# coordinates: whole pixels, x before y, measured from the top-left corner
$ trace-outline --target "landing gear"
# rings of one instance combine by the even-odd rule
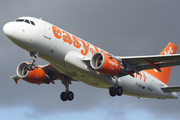
[[[38,55],[38,53],[36,52],[32,52],[31,50],[30,54],[31,58],[31,64],[28,65],[27,68],[29,71],[32,70],[36,69],[35,68],[35,63],[34,65],[35,60]]]
[[[123,90],[122,87],[118,86],[113,87],[109,88],[109,92],[110,96],[114,97],[114,96],[118,95],[116,96],[121,96],[123,94]]]
[[[69,91],[64,91],[66,92],[62,92],[60,96],[61,100],[64,101],[68,101],[66,100],[72,101],[74,99],[74,95],[73,92]]]
[[[69,87],[70,79],[69,77],[64,75],[62,79],[62,84],[64,84],[66,89],[66,91],[61,93],[60,96],[61,100],[64,101],[68,101],[66,100],[72,101],[74,99],[74,95],[72,91],[69,91]]]

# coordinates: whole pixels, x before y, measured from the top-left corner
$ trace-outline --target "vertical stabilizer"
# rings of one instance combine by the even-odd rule
[[[161,72],[160,72],[155,69],[146,70],[144,71],[150,74],[161,81],[167,85],[168,85],[172,69],[172,67],[164,67],[166,68],[161,68]],[[161,55],[165,55],[176,54],[178,47],[178,46],[170,42],[160,54]]]

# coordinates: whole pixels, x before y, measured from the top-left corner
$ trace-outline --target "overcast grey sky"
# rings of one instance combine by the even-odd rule
[[[180,98],[176,100],[164,100],[139,98],[124,95],[120,97],[113,98],[109,96],[107,89],[103,89],[95,88],[79,82],[75,82],[69,87],[75,93],[75,99],[71,102],[62,102],[59,97],[60,93],[65,89],[60,81],[55,81],[57,84],[43,85],[33,85],[20,80],[17,86],[10,76],[16,74],[16,68],[19,63],[23,61],[30,61],[29,53],[13,44],[3,33],[3,25],[8,22],[13,21],[17,18],[23,16],[29,16],[41,18],[87,41],[115,55],[123,56],[138,55],[152,55],[159,54],[168,43],[172,42],[180,46],[180,0],[115,0],[111,1],[107,0],[38,0],[1,0],[0,5],[0,24],[1,28],[0,33],[1,42],[0,47],[1,65],[0,69],[1,73],[0,90],[0,118],[16,119],[20,120],[23,119],[32,120],[49,119],[53,120],[60,119],[100,119],[98,120],[123,119],[127,120],[132,119],[140,119],[179,120],[180,114]],[[170,80],[169,85],[180,85],[179,73],[180,67],[174,67],[172,73]],[[47,62],[38,58],[36,64],[47,64]]]

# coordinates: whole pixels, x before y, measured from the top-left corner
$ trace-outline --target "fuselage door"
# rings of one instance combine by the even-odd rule
[[[50,40],[51,38],[51,25],[49,23],[42,21],[44,25],[44,29],[45,27],[44,32],[44,37]]]

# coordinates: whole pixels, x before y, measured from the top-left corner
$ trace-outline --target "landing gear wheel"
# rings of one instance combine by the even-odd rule
[[[30,64],[29,63],[26,68],[28,68],[26,69],[30,71],[31,69]]]
[[[33,70],[35,69],[35,65],[33,64],[28,64],[27,66],[27,70],[30,70],[28,71]]]
[[[66,100],[72,101],[74,99],[74,95],[73,92],[69,91],[65,91],[67,92],[62,92],[60,96],[60,97],[62,101],[68,101]]]
[[[29,65],[31,66],[31,70],[34,70],[35,69],[35,65],[33,64]]]
[[[30,70],[34,70],[35,69],[35,65],[33,64],[32,64],[28,67],[30,67]]]
[[[67,97],[69,101],[72,101],[74,99],[74,95],[73,92],[69,91],[67,94]]]
[[[111,96],[113,97],[116,96],[116,89],[113,87],[112,86],[109,90],[110,97]]]
[[[66,92],[62,92],[60,96],[61,100],[63,101],[67,101],[67,93]]]
[[[112,96],[113,97],[117,95],[117,96],[121,96],[123,93],[123,91],[122,87],[118,86],[117,87],[113,87],[109,88],[109,92],[110,96]]]
[[[117,96],[121,96],[123,94],[123,90],[122,87],[118,86],[116,89],[116,92]]]

